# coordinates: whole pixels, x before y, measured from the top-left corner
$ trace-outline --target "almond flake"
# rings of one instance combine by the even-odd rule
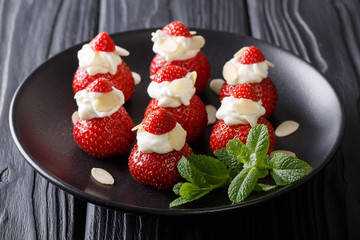
[[[286,154],[290,156],[296,157],[296,154],[293,152],[286,150],[275,150],[271,152],[270,157],[270,158],[274,158],[272,157],[277,153],[282,153]]]
[[[244,101],[239,101],[234,103],[234,107],[236,108],[238,114],[243,115],[253,115],[259,112],[260,108],[259,104],[256,102],[249,100],[242,100]]]
[[[205,44],[205,39],[201,36],[194,36],[191,38],[190,49],[196,49],[194,50],[202,48]]]
[[[127,50],[118,46],[116,46],[116,52],[121,56],[129,56],[130,54]]]
[[[138,73],[134,72],[131,72],[134,79],[135,85],[138,85],[141,81],[141,77]]]
[[[78,111],[75,111],[72,115],[72,121],[74,125],[75,125],[79,117]]]
[[[192,35],[196,35],[198,33],[195,31],[190,31],[191,36]]]
[[[178,46],[175,40],[171,39],[167,39],[163,41],[159,44],[160,49],[165,52],[170,53],[175,52],[177,50]]]
[[[98,182],[105,185],[113,185],[114,183],[114,179],[110,173],[103,169],[99,168],[92,168],[91,173],[93,178]]]
[[[185,143],[186,139],[187,132],[179,125],[177,124],[174,129],[172,129],[169,133],[168,139],[169,139],[171,145],[176,151],[180,151],[183,147]]]
[[[297,131],[299,127],[299,123],[298,123],[294,121],[288,120],[286,121],[285,121],[278,126],[275,131],[275,135],[278,137],[284,137],[289,135]]]
[[[193,82],[194,86],[195,85],[197,77],[197,73],[198,72],[194,71],[192,72],[191,72],[189,77]]]
[[[234,54],[234,57],[240,57],[249,47],[246,46],[246,47],[241,48],[239,51]]]
[[[208,121],[207,125],[214,124],[216,121],[216,114],[217,108],[216,110],[215,106],[211,105],[206,105],[206,109],[208,120]]]
[[[211,80],[210,84],[210,88],[215,94],[219,95],[222,87],[225,82],[223,79],[214,79],[212,80]]]
[[[236,82],[238,75],[236,67],[232,64],[232,63],[228,62],[224,65],[223,70],[223,75],[225,79],[226,80],[231,83],[236,83]]]

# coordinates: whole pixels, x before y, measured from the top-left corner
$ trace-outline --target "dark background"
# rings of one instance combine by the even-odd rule
[[[328,0],[262,0],[227,0],[209,1],[205,0],[149,1],[134,0],[108,1],[104,0],[22,1],[0,0],[0,7],[0,132],[0,239],[190,239],[256,239],[261,238],[280,239],[360,239],[360,160],[357,156],[360,132],[359,125],[359,73],[360,5],[357,0],[332,1]],[[161,27],[174,20],[181,20],[190,28],[205,28],[247,35],[267,41],[288,50],[308,62],[323,74],[335,89],[343,102],[346,115],[346,132],[341,148],[327,166],[314,178],[293,191],[273,200],[224,215],[191,218],[187,217],[169,217],[143,216],[111,210],[84,202],[57,188],[35,172],[18,151],[10,135],[8,116],[10,101],[17,87],[35,68],[52,56],[74,45],[92,38],[100,31],[113,33],[146,28]]]

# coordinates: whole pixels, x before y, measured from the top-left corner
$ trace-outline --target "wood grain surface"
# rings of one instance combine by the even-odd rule
[[[359,122],[360,36],[360,3],[356,0],[250,0],[246,1],[232,0],[147,0],[77,0],[44,0],[22,1],[0,0],[0,67],[1,71],[0,86],[0,239],[239,239],[243,238],[252,239],[264,238],[277,239],[360,239],[360,162],[356,154],[359,147],[360,126]],[[341,148],[326,167],[310,181],[289,193],[270,201],[225,215],[190,218],[186,217],[169,217],[141,216],[112,210],[84,202],[57,188],[35,172],[21,155],[11,137],[8,116],[11,99],[17,87],[35,68],[52,56],[76,44],[90,39],[102,30],[112,33],[145,28],[161,27],[174,20],[181,20],[190,28],[204,28],[231,32],[248,35],[270,42],[295,54],[310,63],[324,75],[335,89],[343,103],[346,115],[346,132]]]

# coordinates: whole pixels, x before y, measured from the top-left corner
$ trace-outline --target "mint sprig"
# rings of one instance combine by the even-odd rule
[[[226,148],[221,149],[214,152],[215,158],[203,155],[192,155],[186,158],[184,156],[178,163],[178,170],[181,176],[189,182],[175,184],[173,188],[174,193],[181,196],[170,203],[170,207],[174,207],[196,200],[209,193],[213,190],[221,187],[228,186],[228,196],[231,202],[238,203],[244,201],[253,191],[262,192],[270,191],[280,186],[284,186],[292,183],[300,179],[312,171],[312,167],[305,162],[297,158],[282,153],[276,154],[271,160],[268,153],[270,139],[267,127],[264,125],[255,125],[250,131],[248,136],[246,145],[236,138],[227,143]],[[276,185],[269,185],[257,182],[262,178],[266,177],[270,174]]]

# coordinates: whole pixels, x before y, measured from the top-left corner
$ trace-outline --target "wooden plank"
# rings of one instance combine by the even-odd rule
[[[33,168],[27,163],[16,147],[10,135],[8,120],[9,105],[13,94],[18,86],[30,73],[34,69],[51,56],[78,42],[90,38],[97,30],[97,13],[93,13],[98,8],[97,2],[74,1],[0,1],[0,20],[1,26],[0,37],[2,45],[0,59],[1,76],[0,81],[0,137],[0,203],[0,239],[76,239],[83,238],[85,225],[84,217],[86,213],[86,204],[63,191],[55,187],[42,177],[34,172]],[[81,10],[82,14],[77,13]]]
[[[286,223],[292,225],[295,232],[300,239],[314,238],[319,239],[359,238],[360,231],[357,225],[360,221],[359,211],[360,207],[360,202],[356,200],[360,193],[358,185],[360,177],[353,169],[360,169],[360,164],[355,155],[358,149],[357,138],[360,134],[359,119],[359,71],[360,67],[359,52],[359,28],[360,20],[359,16],[360,6],[357,1],[298,1],[272,1],[257,0],[248,2],[251,30],[254,36],[273,43],[294,53],[322,72],[335,89],[343,102],[345,110],[347,130],[340,150],[325,169],[313,180],[291,195],[299,196],[284,206],[279,203],[274,203],[274,209],[284,207],[287,212],[294,212],[292,202],[301,204],[295,207],[305,210],[293,219],[284,219],[282,215],[276,216],[274,220],[281,225]],[[301,190],[304,195],[300,194]],[[284,236],[280,233],[280,237]]]

